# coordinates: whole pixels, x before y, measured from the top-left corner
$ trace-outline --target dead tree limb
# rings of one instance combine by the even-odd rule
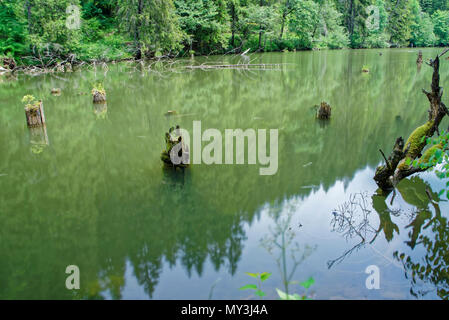
[[[449,51],[447,48],[433,60],[431,59],[427,64],[433,68],[433,72],[430,92],[423,89],[422,90],[429,100],[430,106],[428,113],[428,121],[424,124],[413,131],[405,143],[401,137],[397,139],[392,152],[388,159],[382,154],[387,164],[377,167],[374,179],[379,187],[384,191],[388,192],[394,189],[397,184],[403,179],[413,174],[427,170],[428,168],[415,167],[411,164],[416,160],[420,163],[429,156],[427,154],[421,155],[426,145],[426,139],[433,136],[435,133],[439,134],[439,126],[444,116],[449,115],[449,111],[445,105],[441,100],[443,91],[439,83],[440,78],[439,71],[440,57]]]

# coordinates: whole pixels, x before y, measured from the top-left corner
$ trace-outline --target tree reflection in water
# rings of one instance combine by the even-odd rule
[[[398,251],[393,252],[394,257],[403,264],[406,277],[411,279],[411,284],[410,293],[416,297],[423,297],[434,290],[441,299],[449,300],[449,251],[448,247],[449,239],[449,225],[446,217],[442,217],[437,194],[431,191],[430,186],[419,178],[414,177],[400,189],[401,194],[407,202],[416,206],[416,211],[414,214],[413,220],[407,227],[412,229],[409,233],[410,241],[405,242],[413,249],[418,246],[425,250],[425,255],[419,258],[419,259]],[[420,280],[431,287],[423,289],[417,280]]]
[[[441,299],[449,299],[449,227],[447,218],[442,216],[437,194],[431,190],[430,185],[419,177],[415,176],[403,181],[397,186],[397,190],[403,200],[414,208],[410,213],[402,209],[392,209],[395,194],[388,205],[386,196],[379,194],[372,195],[370,204],[368,200],[368,194],[364,193],[352,194],[349,199],[333,211],[332,230],[341,234],[347,239],[359,238],[359,242],[336,259],[328,261],[329,269],[336,263],[340,263],[352,253],[367,245],[373,244],[382,230],[386,240],[390,243],[396,232],[399,236],[400,230],[397,224],[392,221],[392,217],[404,216],[410,220],[403,230],[408,230],[408,240],[404,242],[409,246],[413,253],[406,254],[397,250],[393,253],[393,258],[400,262],[405,273],[405,277],[411,280],[410,294],[416,297],[423,297],[434,291]],[[377,212],[379,227],[373,227],[372,212]],[[419,249],[424,249],[424,255],[414,255]]]
[[[284,291],[287,295],[291,293],[289,286],[293,284],[298,284],[298,282],[292,280],[299,265],[306,259],[316,250],[316,246],[311,246],[307,244],[301,246],[298,242],[294,241],[296,235],[291,224],[292,217],[294,213],[294,206],[289,206],[286,208],[277,207],[271,208],[269,214],[274,221],[274,226],[269,228],[271,232],[260,240],[261,244],[274,258],[280,274]],[[288,254],[292,262],[291,268],[288,265]]]

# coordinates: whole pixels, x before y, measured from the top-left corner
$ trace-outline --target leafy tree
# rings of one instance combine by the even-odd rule
[[[388,40],[389,36],[386,32],[387,27],[388,23],[388,15],[385,6],[385,0],[376,0],[373,5],[376,7],[370,13],[371,17],[369,21],[368,35],[365,41],[365,46],[369,48],[381,48],[389,46]]]
[[[432,21],[434,25],[434,30],[436,37],[437,35],[437,40],[436,44],[446,46],[444,45],[449,45],[449,11],[446,11],[436,10],[432,16]]]
[[[279,39],[282,39],[284,32],[285,25],[288,17],[293,12],[298,8],[297,4],[299,0],[282,0],[280,4],[280,9],[281,13],[280,18],[281,16],[281,27]]]
[[[295,12],[290,18],[289,23],[289,29],[297,35],[299,39],[299,44],[301,48],[313,48],[314,35],[318,27],[320,22],[319,7],[317,3],[313,1],[309,0],[305,0],[297,3]]]
[[[351,47],[355,48],[362,47],[367,32],[366,27],[366,20],[367,16],[366,8],[371,4],[371,0],[342,0],[337,3],[337,7],[339,11],[343,14],[344,25],[348,31]]]
[[[182,29],[187,35],[187,44],[191,50],[197,50],[201,53],[209,53],[212,51],[221,49],[225,46],[226,42],[225,34],[228,30],[228,25],[225,23],[229,20],[225,1],[221,0],[175,0],[176,12],[179,17],[180,24]]]
[[[341,25],[342,21],[342,13],[338,12],[335,5],[332,1],[328,0],[324,0],[320,5],[320,20],[321,22],[318,26],[318,31],[321,36],[320,41],[325,46],[332,49],[342,48],[347,47],[349,43],[349,39],[345,28]]]
[[[120,0],[118,14],[121,19],[121,23],[127,33],[133,38],[135,54],[136,58],[140,59],[145,54],[151,55],[164,53],[179,49],[179,44],[182,38],[182,33],[179,27],[178,19],[174,13],[174,8],[172,0],[155,0],[151,1],[137,0]]]
[[[26,51],[25,43],[27,38],[27,32],[24,19],[19,15],[19,10],[22,9],[17,1],[10,1],[6,2],[0,2],[0,55],[18,56],[24,54]]]
[[[401,47],[407,45],[410,38],[410,30],[412,22],[410,11],[409,0],[389,0],[389,18],[388,31],[390,34],[390,42],[395,46]]]
[[[434,34],[432,21],[427,13],[421,11],[421,8],[418,0],[411,0],[410,5],[412,17],[411,32],[410,44],[413,46],[419,46],[423,47],[435,45],[436,39],[435,34]]]

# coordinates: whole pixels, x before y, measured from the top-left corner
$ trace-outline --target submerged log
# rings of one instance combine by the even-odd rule
[[[445,115],[449,115],[449,111],[445,105],[441,100],[443,92],[439,84],[439,71],[440,57],[449,50],[447,49],[433,60],[427,64],[433,68],[433,73],[431,85],[431,91],[422,90],[429,100],[430,106],[428,113],[428,121],[424,124],[413,131],[405,143],[401,136],[397,139],[391,155],[387,159],[381,150],[382,155],[385,160],[386,164],[377,167],[374,179],[379,187],[386,192],[391,191],[402,179],[419,172],[426,171],[427,167],[413,166],[413,162],[417,160],[419,164],[424,163],[432,148],[428,149],[422,156],[423,151],[426,146],[426,139],[432,137],[435,133],[439,134],[438,126]]]
[[[161,153],[161,159],[166,166],[171,167],[175,169],[179,167],[182,169],[188,167],[190,162],[189,148],[187,144],[185,144],[182,136],[180,132],[180,128],[178,125],[175,130],[173,127],[165,134],[166,149]]]
[[[327,103],[323,101],[321,103],[317,113],[317,118],[320,119],[330,119],[331,115],[331,106]]]
[[[45,125],[45,118],[42,101],[40,99],[40,101],[33,105],[27,105],[25,108],[26,117],[27,121],[28,128],[32,128]]]

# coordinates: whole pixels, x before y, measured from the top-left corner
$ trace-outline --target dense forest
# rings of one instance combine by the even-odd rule
[[[235,53],[249,49],[253,52],[317,49],[401,47],[406,46],[420,47],[449,45],[449,0],[0,0],[0,55],[13,57],[20,63],[26,64],[39,63],[45,59],[97,60],[107,61],[132,58]]]

